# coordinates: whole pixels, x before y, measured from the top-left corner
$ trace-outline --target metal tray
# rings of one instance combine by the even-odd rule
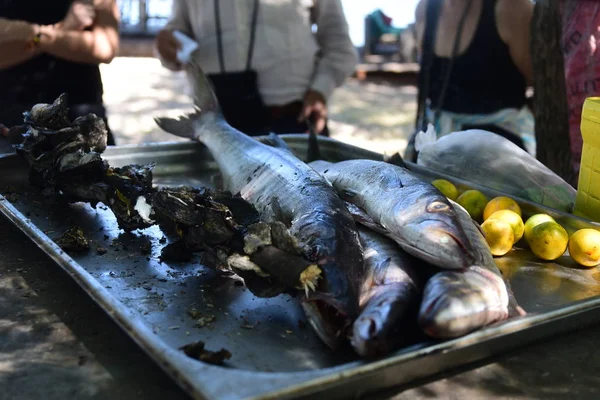
[[[600,321],[600,274],[597,268],[589,270],[577,269],[567,255],[552,263],[540,263],[528,250],[516,249],[496,261],[510,283],[520,304],[530,312],[528,316],[503,322],[458,339],[442,342],[432,341],[402,349],[382,359],[367,361],[358,360],[349,349],[333,352],[327,349],[303,322],[305,318],[295,299],[285,296],[268,299],[255,298],[234,279],[221,277],[197,263],[159,263],[161,231],[155,227],[129,235],[118,230],[114,216],[101,205],[96,209],[81,203],[66,207],[46,206],[41,203],[36,192],[27,186],[27,167],[16,155],[0,156],[0,194],[7,186],[15,186],[27,192],[11,203],[0,195],[0,211],[77,281],[86,292],[166,371],[194,398],[221,399],[251,398],[256,399],[307,398],[326,395],[331,398],[348,398],[408,383],[416,379],[432,376],[447,369],[486,358],[535,341]],[[205,147],[197,143],[179,142],[114,147],[107,149],[104,156],[114,167],[128,164],[156,162],[154,182],[158,185],[180,185],[210,186],[217,167]],[[208,349],[217,350],[224,347],[234,355],[223,368],[190,359],[178,350],[181,346],[197,340],[204,341]],[[90,254],[68,256],[53,241],[72,224],[78,224],[93,243]],[[320,138],[322,157],[333,161],[356,158],[381,159],[382,155],[325,138]],[[585,227],[600,228],[599,224],[519,200],[525,213],[548,212],[570,229]],[[305,153],[307,145],[305,134],[282,136],[301,159]],[[216,320],[201,327],[187,314],[190,307]],[[409,163],[410,169],[427,179],[445,177]],[[139,249],[149,240],[152,245],[151,254],[143,255]],[[498,193],[472,184],[490,197]],[[95,254],[96,245],[109,250],[103,255]]]

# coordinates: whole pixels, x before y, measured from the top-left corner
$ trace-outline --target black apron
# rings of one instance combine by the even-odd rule
[[[258,88],[258,75],[251,67],[253,53],[255,34],[259,5],[259,0],[255,0],[251,26],[251,34],[246,67],[243,72],[225,72],[223,54],[219,8],[219,0],[214,1],[220,68],[221,72],[217,74],[209,74],[208,77],[212,84],[223,114],[228,123],[235,128],[251,136],[267,134],[269,130],[269,114]]]

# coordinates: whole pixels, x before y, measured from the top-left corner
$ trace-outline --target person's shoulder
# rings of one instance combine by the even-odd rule
[[[496,20],[499,31],[504,40],[516,35],[520,37],[520,32],[526,29],[528,30],[532,15],[534,5],[531,0],[497,0],[496,7]]]
[[[110,8],[114,5],[116,4],[116,0],[93,0],[93,5],[97,8]]]
[[[522,21],[524,19],[529,19],[533,11],[534,3],[530,0],[497,0],[496,5],[496,14],[498,19],[509,24],[512,22]]]

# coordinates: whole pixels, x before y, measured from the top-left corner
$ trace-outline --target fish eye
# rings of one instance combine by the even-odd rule
[[[428,212],[442,212],[448,210],[449,208],[448,204],[439,201],[435,201],[433,202],[428,204],[426,210]]]

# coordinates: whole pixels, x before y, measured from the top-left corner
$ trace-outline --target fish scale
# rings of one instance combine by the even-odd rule
[[[405,251],[438,267],[446,269],[461,269],[472,265],[476,254],[458,220],[457,216],[446,197],[430,184],[415,176],[404,168],[384,162],[361,159],[331,163],[323,161],[312,161],[309,165],[324,176],[344,199],[362,209],[379,225],[386,230],[386,235],[397,242]]]
[[[415,333],[417,328],[417,314],[421,293],[422,285],[417,272],[422,262],[404,252],[395,242],[365,227],[359,227],[360,240],[363,245],[366,271],[362,280],[359,296],[361,311],[353,326],[351,344],[358,354],[364,357],[384,355],[394,350],[411,339],[411,334]]]
[[[296,237],[300,243],[309,246],[305,254],[311,256],[323,273],[316,290],[303,299],[302,304],[311,325],[326,344],[333,348],[338,346],[356,317],[358,310],[357,287],[364,268],[362,250],[354,220],[335,191],[320,175],[285,148],[277,147],[276,139],[270,147],[238,131],[227,124],[220,113],[217,100],[200,68],[193,64],[189,66],[195,84],[194,90],[196,110],[194,114],[177,119],[157,118],[158,125],[166,131],[184,137],[196,139],[206,145],[213,156],[223,176],[225,188],[233,193],[238,193],[257,208],[264,222],[279,220],[290,221],[290,233]]]

